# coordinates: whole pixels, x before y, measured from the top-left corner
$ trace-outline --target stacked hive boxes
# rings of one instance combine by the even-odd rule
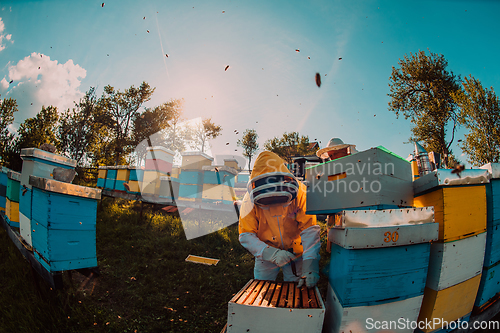
[[[178,199],[181,200],[195,202],[202,202],[203,182],[203,177],[204,175],[203,166],[211,166],[213,158],[202,152],[185,152],[180,155],[182,155],[182,160],[181,171],[178,178],[179,186],[179,190]]]
[[[130,168],[129,171],[129,182],[128,180],[129,189],[126,191],[129,193],[140,193],[140,189],[141,189],[144,171],[142,168]]]
[[[361,152],[311,167],[306,169],[306,179],[308,183],[307,208],[308,214],[329,214],[346,209],[358,208],[373,209],[387,209],[412,206],[413,194],[411,183],[412,179],[410,166],[409,162],[381,147],[377,147]]]
[[[97,266],[96,251],[96,225],[97,203],[101,196],[101,190],[71,184],[40,177],[30,176],[29,183],[32,187],[32,245],[35,257],[49,272],[95,267]]]
[[[104,189],[112,191],[114,190],[117,174],[117,170],[112,166],[107,166],[106,169],[106,177],[104,185]]]
[[[428,276],[419,321],[441,321],[452,322],[458,320],[467,320],[473,307],[480,281],[486,241],[486,186],[489,176],[487,170],[465,170],[460,174],[453,173],[448,169],[439,169],[415,180],[414,185],[415,196],[414,201],[416,207],[434,206],[436,223],[439,223],[439,241],[432,245]],[[432,332],[442,329],[434,326],[423,330],[425,332]]]
[[[26,148],[21,150],[21,154],[20,155],[23,160],[20,185],[19,209],[20,219],[20,231],[21,237],[25,240],[28,245],[32,246],[31,227],[32,205],[32,191],[31,186],[29,183],[29,178],[31,175],[51,179],[54,168],[74,169],[76,165],[76,161],[59,155],[35,148]]]
[[[123,184],[128,183],[130,171],[129,166],[115,166],[116,172],[116,179],[114,185],[114,190],[116,191],[120,191],[124,192],[128,189]]]
[[[10,170],[5,167],[0,167],[0,215],[2,213],[1,212],[5,212],[5,210],[7,202],[7,174]]]
[[[487,214],[487,236],[485,254],[482,274],[479,288],[475,303],[476,307],[482,308],[500,292],[500,202],[500,163],[490,163],[481,167],[481,169],[487,169],[490,175],[490,182],[486,184]]]
[[[411,321],[417,319],[423,297],[429,262],[430,242],[437,238],[438,224],[433,222],[434,213],[432,208],[404,208],[413,205],[412,175],[410,163],[382,147],[378,147],[307,168],[306,178],[308,189],[307,214],[335,214],[329,216],[329,222],[335,219],[334,228],[330,229],[328,237],[332,244],[330,265],[328,270],[329,281],[325,319],[324,332],[375,331],[366,328],[369,320],[397,321],[402,317]],[[398,327],[400,331],[413,332],[411,327]]]
[[[390,323],[390,328],[399,332],[413,332],[413,328],[408,323],[417,320],[424,292],[429,262],[431,242],[437,239],[439,226],[434,220],[434,212],[431,206],[423,208],[415,208],[380,210],[355,210],[343,211],[329,217],[335,219],[334,227],[330,229],[328,237],[332,244],[330,265],[328,275],[328,288],[324,332],[362,332],[377,331],[381,326],[369,326],[375,323]]]
[[[161,181],[160,177],[169,176],[172,171],[172,167],[174,152],[171,151],[163,147],[156,146],[147,148],[146,161],[143,177],[141,185],[142,185],[141,190],[142,195],[159,196],[160,192]]]
[[[235,179],[237,172],[234,168],[226,166],[203,166],[203,171],[202,202],[221,204],[232,204],[235,199],[234,187]]]
[[[105,166],[99,166],[98,169],[98,174],[97,183],[96,187],[101,189],[105,187],[105,183],[107,174],[107,167]]]
[[[6,211],[6,200],[7,184],[8,180],[7,173],[10,170],[4,167],[0,167],[0,214]]]
[[[17,172],[10,170],[7,174],[6,204],[6,215],[7,221],[9,225],[15,227],[19,227],[19,208],[20,186],[21,174]]]

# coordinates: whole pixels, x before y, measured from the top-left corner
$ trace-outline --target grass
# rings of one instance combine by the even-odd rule
[[[63,273],[64,290],[52,290],[32,272],[30,266],[10,240],[4,230],[0,227],[0,314],[0,332],[220,332],[227,320],[227,303],[253,276],[253,256],[239,244],[237,224],[208,235],[187,241],[181,223],[177,217],[145,206],[141,220],[137,203],[104,197],[99,208],[97,218],[97,256],[100,275],[87,281],[84,275],[74,272]],[[221,259],[217,266],[208,266],[184,261],[189,254]],[[326,242],[323,238],[321,267],[325,266],[328,257],[325,248]],[[324,297],[327,280],[323,274],[318,285]],[[319,222],[324,230],[324,223]]]

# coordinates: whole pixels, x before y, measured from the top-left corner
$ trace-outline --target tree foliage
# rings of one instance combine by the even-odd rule
[[[242,139],[238,139],[237,144],[237,146],[239,146],[243,148],[243,155],[248,158],[248,170],[250,170],[251,162],[252,158],[259,148],[259,144],[257,142],[258,135],[254,129],[246,129],[243,135]]]
[[[9,126],[13,124],[14,118],[14,112],[18,112],[18,106],[16,100],[11,98],[0,100],[0,165],[10,167],[10,163],[11,157],[14,153],[15,149],[14,144],[14,134],[9,131]]]
[[[105,86],[103,94],[100,100],[100,104],[112,120],[112,126],[111,128],[113,147],[112,153],[116,164],[124,163],[124,157],[133,151],[134,147],[134,141],[132,137],[133,129],[133,122],[138,116],[138,110],[145,102],[149,101],[155,89],[150,87],[148,83],[142,82],[139,88],[135,88],[133,85],[129,88],[122,92],[109,85]]]
[[[395,112],[397,117],[401,115],[410,120],[414,125],[412,129],[413,137],[409,140],[416,141],[422,141],[424,147],[429,151],[434,151],[442,154],[446,166],[452,154],[450,147],[453,141],[454,135],[458,121],[457,106],[452,95],[460,90],[460,78],[447,70],[448,63],[444,56],[430,52],[428,56],[423,50],[406,56],[398,62],[399,68],[392,67],[392,72],[389,85],[391,99],[389,103],[389,110]],[[446,140],[448,126],[452,126],[451,139]]]
[[[192,134],[192,139],[195,145],[195,146],[199,147],[201,152],[204,152],[206,147],[210,139],[214,139],[221,134],[222,128],[220,125],[217,125],[211,121],[211,118],[206,118],[202,120],[202,124],[194,128]]]
[[[145,158],[146,153],[146,149],[149,145],[154,146],[162,146],[174,150],[165,138],[164,133],[166,129],[173,125],[175,127],[182,112],[182,100],[171,100],[153,108],[148,108],[142,113],[137,115],[134,121],[133,137],[134,145],[136,146],[135,153],[137,154],[138,164]],[[148,140],[147,146],[139,144],[144,140]]]
[[[465,140],[461,145],[462,150],[468,155],[468,161],[475,166],[479,166],[488,163],[498,163],[500,160],[500,102],[492,87],[489,90],[483,87],[479,81],[470,75],[466,77],[462,85],[463,89],[453,94],[454,99],[460,108],[460,122],[470,131],[465,136]]]
[[[75,103],[75,108],[66,110],[60,117],[59,122],[59,127],[57,132],[58,140],[58,149],[60,153],[77,161],[77,165],[84,167],[89,165],[94,158],[96,151],[102,148],[101,144],[103,137],[103,127],[111,125],[102,110],[99,106],[94,87],[91,87],[84,97],[77,103]]]
[[[48,143],[57,147],[59,144],[57,137],[57,132],[59,115],[56,107],[52,106],[47,106],[49,107],[42,106],[41,111],[34,117],[26,119],[20,126],[17,132],[17,135],[15,139],[15,155],[11,161],[13,170],[21,170],[22,161],[19,155],[22,148],[38,148],[44,143]]]
[[[291,163],[292,161],[291,157],[298,156],[304,156],[311,155],[315,153],[317,149],[310,149],[310,142],[308,136],[302,136],[297,132],[293,132],[289,133],[285,132],[280,139],[276,137],[268,140],[264,144],[265,149],[275,153],[283,159],[288,163]]]

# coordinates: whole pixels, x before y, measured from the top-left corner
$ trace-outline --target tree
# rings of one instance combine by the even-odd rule
[[[10,133],[9,126],[13,124],[14,118],[14,112],[18,112],[18,107],[16,99],[8,98],[10,99],[3,99],[0,103],[0,165],[10,167],[10,161],[15,149],[14,144],[14,134]]]
[[[123,92],[116,90],[112,86],[108,85],[104,87],[104,91],[100,101],[101,106],[106,110],[113,123],[111,130],[113,137],[113,146],[114,148],[112,152],[114,156],[115,163],[119,164],[124,161],[123,157],[132,152],[134,148],[134,141],[132,138],[133,120],[137,118],[139,108],[146,102],[149,101],[155,89],[150,87],[148,83],[143,82],[139,88],[135,88],[133,85],[128,89]]]
[[[38,148],[44,143],[48,143],[57,147],[59,143],[56,135],[57,131],[59,115],[58,117],[57,107],[49,106],[46,109],[43,105],[41,111],[34,117],[26,119],[20,126],[17,132],[17,136],[15,140],[15,159],[12,160],[14,170],[21,170],[22,165],[22,161],[19,155],[22,148]]]
[[[283,159],[288,163],[292,163],[291,157],[300,156],[311,155],[315,153],[317,149],[311,149],[309,140],[308,136],[302,136],[297,132],[293,132],[289,133],[285,132],[281,138],[274,138],[267,140],[264,144],[265,149],[275,153]]]
[[[252,157],[258,150],[259,149],[259,145],[257,142],[258,135],[254,129],[246,129],[241,140],[239,138],[236,145],[242,147],[244,151],[243,155],[248,158],[248,170],[250,170],[250,168]]]
[[[138,114],[134,120],[133,139],[135,147],[136,145],[135,154],[136,152],[139,165],[146,155],[147,145],[139,145],[144,140],[149,140],[148,145],[156,146],[158,145],[168,148],[162,134],[164,130],[170,126],[170,122],[173,121],[176,116],[181,114],[182,102],[181,100],[173,100],[153,108],[147,108],[142,114]]]
[[[192,138],[196,146],[201,147],[201,152],[204,152],[205,146],[208,142],[209,139],[214,139],[221,134],[222,128],[220,125],[217,125],[211,121],[211,118],[207,118],[202,120],[202,124],[197,126],[194,130]]]
[[[92,153],[96,151],[103,139],[101,127],[111,125],[105,123],[107,119],[99,106],[94,87],[91,87],[84,97],[77,103],[75,103],[75,108],[66,110],[60,117],[59,122],[59,127],[57,133],[59,143],[57,147],[60,153],[77,161],[78,166],[88,166],[92,157]]]
[[[451,94],[460,90],[460,78],[447,70],[448,63],[443,55],[432,53],[428,55],[422,50],[415,54],[405,55],[403,59],[399,59],[399,68],[392,67],[392,72],[389,83],[391,100],[389,104],[389,110],[395,112],[397,117],[401,114],[415,125],[412,129],[413,136],[410,141],[422,141],[424,148],[428,151],[434,151],[442,154],[445,165],[448,165],[452,152],[450,148],[453,141],[458,119],[457,106]],[[451,121],[452,125],[451,139],[446,141],[447,128]]]
[[[452,95],[456,102],[460,108],[460,123],[464,125],[469,131],[465,136],[465,140],[461,146],[462,150],[468,155],[468,161],[475,166],[480,166],[487,163],[498,163],[500,160],[500,102],[492,87],[488,90],[483,87],[480,81],[469,75],[463,83],[463,89],[457,92]]]

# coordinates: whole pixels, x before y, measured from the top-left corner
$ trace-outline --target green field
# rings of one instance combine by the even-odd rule
[[[148,206],[144,208],[141,220],[138,203],[104,198],[99,207],[97,219],[97,256],[100,275],[89,280],[78,272],[63,272],[64,290],[53,290],[31,270],[30,266],[10,240],[4,229],[0,229],[0,332],[215,332],[219,333],[226,323],[228,302],[253,276],[253,256],[239,244],[237,224],[200,238],[187,241],[179,218]],[[219,259],[217,266],[208,266],[184,261],[189,254]],[[322,236],[321,267],[327,263],[326,238]],[[319,285],[322,294],[326,289],[326,276],[322,275]],[[325,225],[319,222],[324,231]]]

